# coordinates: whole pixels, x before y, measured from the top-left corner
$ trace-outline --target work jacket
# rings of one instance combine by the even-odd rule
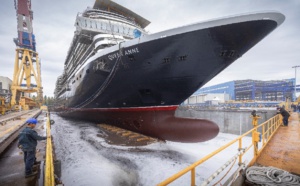
[[[19,139],[18,146],[24,151],[31,151],[36,149],[37,144],[37,140],[45,140],[46,138],[47,137],[39,136],[36,131],[29,127],[27,127],[21,131],[19,135]]]
[[[282,109],[281,108],[280,112],[283,117],[289,117],[290,115],[286,110]]]

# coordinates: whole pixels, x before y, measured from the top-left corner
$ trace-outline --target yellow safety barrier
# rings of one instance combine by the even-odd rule
[[[54,172],[53,159],[53,152],[51,136],[50,121],[49,111],[48,113],[47,111],[47,125],[46,123],[47,131],[47,137],[46,152],[46,156],[45,171],[44,171],[45,173],[44,178],[45,176],[44,182],[44,186],[55,186]]]
[[[184,175],[188,172],[191,172],[191,186],[195,186],[196,184],[195,178],[196,172],[196,167],[200,165],[217,154],[231,146],[237,142],[238,142],[238,147],[239,151],[238,156],[238,165],[243,165],[243,156],[250,148],[254,147],[254,157],[248,165],[249,166],[253,165],[259,155],[263,149],[277,130],[282,123],[282,115],[278,114],[276,115],[265,122],[257,126],[257,121],[258,117],[253,117],[253,122],[254,128],[235,139],[223,146],[201,159],[189,166],[158,184],[158,186],[164,186],[169,184]],[[242,148],[242,140],[243,138],[251,133],[254,138],[250,146],[246,148]],[[258,149],[259,134],[256,130],[260,128],[261,128],[262,134],[262,145],[260,149]]]

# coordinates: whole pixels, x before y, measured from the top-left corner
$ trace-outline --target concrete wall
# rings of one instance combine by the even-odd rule
[[[193,95],[191,96],[186,100],[184,102],[184,104],[190,104],[203,103],[207,101],[213,100],[217,100],[221,103],[225,103],[224,102],[229,100],[229,94],[219,93],[210,93],[208,94]]]
[[[220,132],[234,134],[239,135],[244,133],[252,129],[253,128],[251,114],[252,110],[198,110],[192,109],[178,108],[175,115],[178,117],[183,117],[203,119],[207,119],[214,122],[219,126],[220,130]],[[258,110],[257,113],[261,118],[260,120],[259,118],[258,124],[260,124],[266,121],[272,117],[276,114],[276,110]]]

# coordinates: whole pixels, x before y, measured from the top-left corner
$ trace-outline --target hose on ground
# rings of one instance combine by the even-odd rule
[[[246,169],[246,177],[248,181],[261,185],[268,186],[283,186],[281,185],[289,186],[300,185],[300,177],[289,173],[289,172],[273,167],[265,167],[253,166]]]

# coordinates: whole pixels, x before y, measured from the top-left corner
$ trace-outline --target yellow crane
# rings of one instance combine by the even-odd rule
[[[4,97],[0,97],[0,114],[4,115],[7,109],[6,106],[5,102],[5,98]]]
[[[17,47],[16,51],[14,69],[13,79],[11,89],[12,93],[11,102],[11,107],[19,107],[19,102],[21,97],[24,96],[24,93],[37,93],[37,102],[38,106],[42,106],[43,96],[41,77],[41,68],[40,61],[38,55],[36,51],[35,42],[35,37],[33,33],[32,23],[33,15],[31,8],[31,0],[17,0],[17,3],[15,0],[15,8],[17,12],[18,32],[18,38],[14,39]]]

